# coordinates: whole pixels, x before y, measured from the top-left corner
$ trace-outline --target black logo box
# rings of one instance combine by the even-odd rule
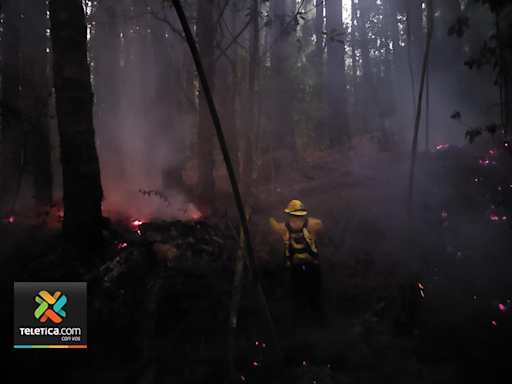
[[[14,345],[87,345],[87,282],[14,282]],[[35,300],[40,291],[46,291],[52,295],[58,290],[67,297],[67,302],[62,309],[66,312],[66,316],[61,323],[54,323],[49,317],[44,323],[34,317],[34,313],[39,305]],[[42,335],[22,335],[19,328],[81,328],[80,341],[72,341],[74,335],[68,335],[71,337],[66,341],[62,341],[62,336]]]

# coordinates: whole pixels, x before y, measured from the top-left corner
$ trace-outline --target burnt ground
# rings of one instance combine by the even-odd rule
[[[497,384],[509,382],[512,334],[512,278],[512,220],[512,166],[510,158],[482,140],[474,146],[444,148],[419,158],[415,194],[415,246],[409,249],[403,216],[408,158],[399,152],[376,154],[373,148],[355,150],[348,153],[319,152],[307,158],[311,166],[290,179],[276,183],[273,189],[260,186],[257,192],[251,226],[264,291],[280,340],[291,383],[464,383]],[[23,380],[40,377],[50,364],[58,364],[60,374],[55,381],[110,383],[224,383],[228,381],[226,357],[229,313],[237,243],[232,206],[226,202],[227,216],[198,222],[151,222],[139,225],[140,236],[129,222],[117,221],[106,235],[104,248],[86,258],[75,258],[64,250],[58,231],[19,223],[2,223],[2,275],[14,281],[88,281],[88,350],[77,351],[14,350],[16,376]],[[294,317],[281,244],[268,229],[268,216],[285,219],[280,212],[290,198],[300,198],[307,204],[311,215],[323,219],[326,231],[319,237],[328,323],[322,328],[311,316]],[[284,382],[275,376],[274,349],[254,300],[246,268],[237,335],[236,364],[241,383],[265,383]],[[411,265],[419,284],[416,291],[417,315],[413,329],[403,327],[400,322],[401,296],[406,266]],[[2,308],[8,316],[10,306]]]

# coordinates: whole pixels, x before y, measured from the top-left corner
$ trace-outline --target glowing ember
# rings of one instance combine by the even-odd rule
[[[118,249],[121,249],[127,246],[127,243],[123,243],[118,245]]]
[[[134,220],[130,223],[134,226],[138,226],[144,223],[144,221],[135,219],[136,220]]]
[[[305,360],[304,362],[303,360],[303,366],[306,366],[307,365]]]
[[[498,155],[499,152],[495,149],[492,149],[488,152],[492,155]]]
[[[242,381],[245,381],[245,377],[241,375],[240,377]]]
[[[442,213],[442,217],[445,218],[449,215],[447,213],[443,211]]]
[[[436,147],[437,150],[444,149],[449,147],[449,144],[443,144]]]
[[[497,325],[496,321],[492,321],[492,325],[495,325],[493,326]]]
[[[13,223],[14,221],[14,216],[10,216],[8,220],[10,222],[8,223]]]
[[[498,190],[501,191],[503,189],[500,187],[498,187]]]
[[[262,345],[263,348],[266,348],[266,346],[264,342]]]
[[[259,345],[259,342],[257,341],[254,343],[257,345]]]
[[[501,311],[505,311],[506,310],[506,306],[505,305],[500,303],[499,306],[498,306]]]
[[[420,292],[420,293],[423,298],[425,298],[425,295],[422,289]]]
[[[140,230],[137,230],[138,235],[140,236],[141,234]]]
[[[253,364],[254,366],[258,366],[260,364],[256,362],[253,362]]]
[[[494,221],[498,221],[499,219],[497,216],[493,215],[492,216],[491,214],[490,219]]]
[[[420,289],[424,289],[424,288],[420,282],[418,282],[418,285]]]
[[[507,218],[508,217],[504,216],[503,215],[502,220],[507,220]]]

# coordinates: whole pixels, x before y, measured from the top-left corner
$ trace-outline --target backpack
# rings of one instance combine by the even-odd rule
[[[313,251],[310,244],[306,238],[306,233],[308,224],[308,220],[306,219],[302,227],[298,229],[294,229],[289,222],[285,224],[289,234],[288,249],[288,259],[291,265],[293,263],[293,259],[295,255],[300,254],[307,254],[314,259],[318,261],[318,253]]]

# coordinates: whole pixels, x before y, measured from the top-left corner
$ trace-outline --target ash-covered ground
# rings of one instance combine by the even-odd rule
[[[405,215],[409,160],[404,151],[376,152],[372,140],[347,152],[320,151],[306,158],[308,165],[284,179],[276,178],[273,185],[258,184],[250,225],[264,291],[280,340],[291,383],[508,383],[512,329],[512,235],[512,162],[508,153],[484,140],[463,147],[441,146],[434,152],[420,154],[417,166],[414,201],[414,238],[410,242]],[[199,221],[152,221],[140,223],[133,217],[115,221],[105,236],[105,247],[84,257],[72,257],[63,245],[57,228],[28,226],[20,221],[2,223],[2,236],[10,242],[2,256],[2,274],[13,281],[88,281],[88,350],[76,351],[80,356],[61,353],[58,358],[65,382],[129,383],[224,383],[229,381],[226,353],[235,259],[238,248],[238,224],[230,202],[225,205],[228,215]],[[289,199],[300,198],[308,208],[311,216],[323,219],[325,230],[318,239],[324,283],[324,303],[328,317],[327,325],[321,326],[306,314],[296,319],[280,240],[272,234],[268,224],[269,215],[284,220],[283,210]],[[246,266],[237,333],[236,366],[241,383],[284,382],[275,375],[274,348],[255,301]],[[15,363],[19,377],[36,376],[57,357],[43,350],[15,351]],[[401,294],[409,269],[417,277],[415,325],[409,330],[399,322],[402,308]]]

